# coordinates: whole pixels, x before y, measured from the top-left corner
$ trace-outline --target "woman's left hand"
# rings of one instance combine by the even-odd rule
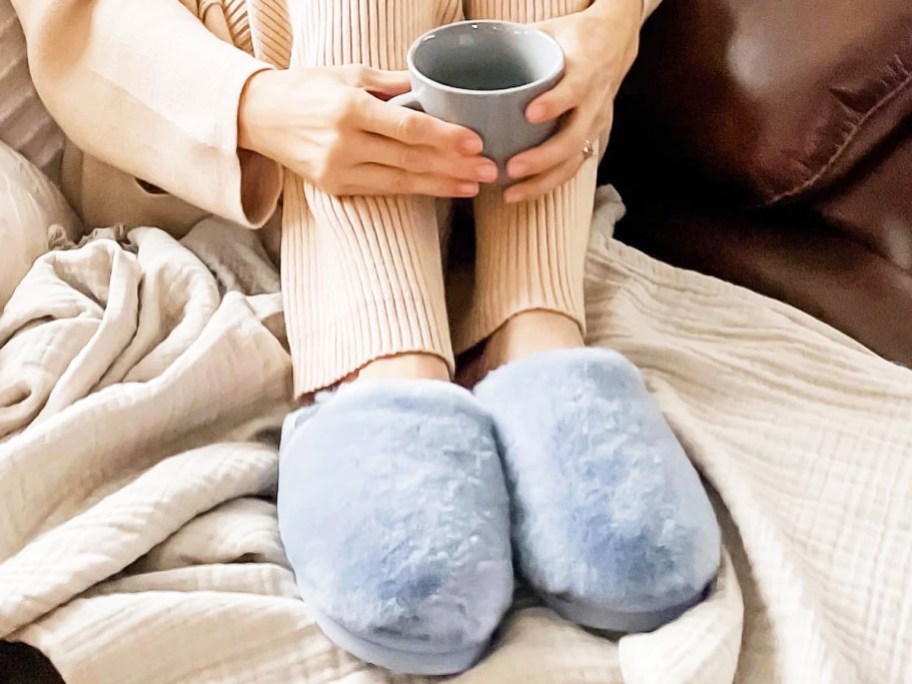
[[[534,199],[549,192],[574,176],[587,158],[583,151],[588,141],[597,146],[600,137],[607,135],[612,123],[614,98],[637,54],[643,7],[642,0],[597,0],[586,10],[540,23],[535,26],[555,38],[565,52],[565,73],[560,82],[552,89],[532,101],[526,111],[527,119],[534,124],[567,116],[557,133],[540,146],[517,155],[508,162],[507,172],[511,178],[521,180],[506,191],[505,200],[511,203]]]

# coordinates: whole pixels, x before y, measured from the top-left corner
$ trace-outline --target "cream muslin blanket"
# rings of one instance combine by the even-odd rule
[[[51,252],[38,262],[14,294],[0,321],[0,638],[32,644],[48,656],[70,684],[123,684],[291,682],[361,684],[425,680],[390,676],[337,650],[321,635],[299,599],[278,539],[275,525],[276,431],[288,405],[290,366],[283,335],[278,276],[251,233],[208,219],[179,242],[155,229],[99,232],[78,249]],[[591,343],[617,348],[635,361],[692,457],[711,483],[726,536],[724,567],[709,600],[655,633],[606,640],[566,623],[530,599],[519,600],[490,654],[478,667],[452,680],[461,684],[616,683],[900,684],[912,681],[912,372],[890,364],[831,329],[784,305],[709,278],[667,267],[609,239],[622,208],[613,190],[600,191],[587,277]]]

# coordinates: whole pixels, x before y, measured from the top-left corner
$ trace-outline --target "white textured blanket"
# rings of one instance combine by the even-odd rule
[[[275,430],[288,406],[290,362],[284,346],[277,275],[250,234],[212,221],[203,223],[180,244],[156,229],[135,229],[125,244],[98,238],[76,250],[53,252],[38,262],[9,302],[0,321],[0,638],[31,643],[49,656],[69,684],[247,682],[374,683],[394,680],[332,647],[314,626],[296,592],[277,537],[272,496],[276,473]],[[912,373],[884,361],[829,328],[781,304],[719,282],[662,265],[608,239],[621,207],[610,190],[601,194],[587,278],[592,342],[618,348],[638,364],[691,455],[715,489],[728,552],[712,599],[658,632],[610,641],[587,633],[525,602],[508,617],[493,653],[458,683],[695,683],[912,683]]]

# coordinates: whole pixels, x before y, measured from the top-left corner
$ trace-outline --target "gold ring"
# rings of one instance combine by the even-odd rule
[[[585,159],[589,159],[595,156],[596,152],[595,147],[592,141],[587,139],[582,149],[583,154]]]

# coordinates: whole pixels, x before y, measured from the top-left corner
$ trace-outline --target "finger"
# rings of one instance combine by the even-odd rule
[[[364,159],[370,162],[400,169],[413,173],[434,175],[476,182],[493,182],[498,176],[497,166],[490,160],[482,157],[457,155],[451,152],[444,153],[434,147],[411,145],[377,135],[365,135],[359,145]]]
[[[349,85],[366,90],[371,93],[391,97],[406,92],[410,89],[410,83],[408,71],[398,71],[382,70],[362,65],[347,65],[337,68],[342,75],[341,80]]]
[[[473,182],[432,174],[413,173],[396,168],[374,164],[361,164],[352,169],[349,181],[342,194],[351,195],[422,195],[445,198],[464,198],[473,197],[479,193],[479,185]]]
[[[395,96],[409,91],[411,86],[409,76],[407,71],[384,71],[371,68],[367,68],[361,77],[361,87],[376,95],[381,95],[387,98]]]
[[[577,108],[590,91],[587,82],[570,76],[565,76],[555,87],[533,100],[526,109],[526,118],[531,123],[540,123],[556,119],[567,112]]]
[[[479,135],[466,128],[445,122],[420,112],[397,106],[371,98],[361,106],[359,123],[365,130],[412,145],[423,145],[446,151],[456,150],[464,154],[478,155],[483,151],[483,144]]]
[[[590,116],[584,114],[578,109],[573,112],[562,129],[539,147],[528,150],[510,159],[507,165],[507,175],[512,178],[523,178],[542,173],[581,153],[590,131],[593,130]]]
[[[519,184],[510,187],[504,194],[504,199],[508,204],[512,204],[536,199],[552,191],[575,176],[585,160],[584,155],[580,152],[578,157],[566,160],[561,164],[545,173]]]

